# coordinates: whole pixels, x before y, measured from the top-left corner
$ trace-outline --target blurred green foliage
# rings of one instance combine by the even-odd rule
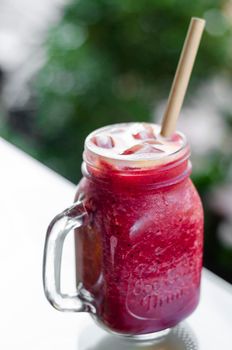
[[[79,0],[71,3],[65,10],[62,21],[51,31],[46,44],[48,60],[36,79],[38,112],[32,129],[37,130],[38,141],[36,146],[39,158],[57,171],[75,182],[78,180],[84,139],[90,131],[103,125],[124,121],[145,121],[151,119],[154,107],[160,99],[167,97],[191,16],[209,16],[211,12],[226,25],[223,35],[211,35],[205,32],[191,84],[192,91],[204,80],[222,67],[226,68],[229,58],[228,45],[230,39],[228,25],[220,12],[225,2],[215,0],[199,1],[194,2],[165,0],[161,2],[134,0]]]

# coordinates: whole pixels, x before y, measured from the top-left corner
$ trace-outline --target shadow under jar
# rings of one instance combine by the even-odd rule
[[[189,177],[191,170],[189,159],[189,146],[184,136],[178,133],[178,137],[182,138],[182,146],[173,153],[163,155],[158,160],[151,157],[145,161],[141,158],[136,159],[119,156],[110,158],[90,147],[89,139],[93,137],[96,131],[87,138],[85,145],[83,169],[83,178],[78,186],[75,205],[64,212],[66,233],[75,228],[76,271],[78,292],[74,299],[79,301],[78,307],[69,303],[71,298],[61,295],[58,284],[50,294],[46,283],[50,278],[51,271],[46,273],[46,245],[45,249],[45,266],[44,270],[45,292],[51,303],[60,310],[89,311],[100,325],[113,333],[134,339],[153,338],[161,335],[191,314],[198,305],[202,264],[203,230],[203,212],[201,202],[197,192]],[[57,222],[56,217],[47,235],[51,237]],[[53,272],[55,276],[57,267],[53,264]],[[70,224],[77,219],[77,224]]]

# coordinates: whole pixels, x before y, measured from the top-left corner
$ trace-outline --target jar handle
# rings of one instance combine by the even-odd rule
[[[64,241],[69,232],[70,232],[74,229],[80,228],[88,223],[88,214],[84,206],[83,202],[79,200],[54,218],[51,222],[47,230],[44,250],[43,267],[43,284],[46,297],[53,307],[60,311],[89,312],[94,313],[95,309],[91,301],[84,298],[79,290],[83,291],[82,285],[79,287],[74,295],[66,294],[62,294],[60,288],[60,278],[62,254]],[[87,294],[89,294],[86,290]]]

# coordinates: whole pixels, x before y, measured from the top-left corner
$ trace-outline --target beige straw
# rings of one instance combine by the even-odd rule
[[[169,96],[167,106],[164,115],[162,123],[161,131],[161,135],[165,137],[170,137],[174,133],[176,126],[177,119],[179,115],[183,102],[184,98],[188,85],[194,63],[201,39],[205,24],[205,20],[198,18],[192,18],[189,27],[180,58],[174,79]]]

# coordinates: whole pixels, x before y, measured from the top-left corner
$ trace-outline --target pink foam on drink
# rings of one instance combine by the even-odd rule
[[[87,147],[91,149],[94,153],[107,158],[123,160],[128,160],[155,159],[160,159],[167,155],[173,154],[183,147],[184,142],[181,134],[175,133],[171,139],[163,138],[160,134],[160,126],[155,124],[147,123],[127,123],[123,124],[118,124],[99,129],[87,137]]]

